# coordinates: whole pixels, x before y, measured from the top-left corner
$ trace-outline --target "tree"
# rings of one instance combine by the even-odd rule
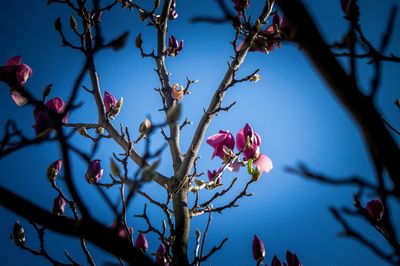
[[[198,265],[224,247],[227,238],[207,249],[205,245],[213,213],[220,213],[238,205],[239,200],[250,196],[249,187],[257,182],[263,173],[272,170],[272,163],[261,144],[262,136],[245,121],[235,127],[240,128],[236,136],[225,130],[206,134],[208,126],[219,113],[232,110],[236,102],[225,104],[224,98],[234,87],[249,82],[257,82],[261,77],[258,70],[242,75],[239,69],[250,52],[262,57],[264,53],[274,53],[282,43],[296,43],[309,57],[335,94],[354,118],[354,122],[359,126],[368,148],[376,174],[375,182],[361,178],[337,179],[313,172],[304,164],[287,170],[322,182],[340,185],[354,185],[360,190],[355,197],[355,210],[330,208],[332,213],[345,229],[344,235],[355,238],[388,263],[398,266],[400,253],[389,202],[399,198],[399,151],[397,143],[389,130],[399,133],[377,111],[374,101],[378,91],[383,63],[400,61],[395,55],[386,52],[395,20],[396,9],[389,15],[387,30],[378,50],[365,36],[359,21],[359,8],[356,1],[342,1],[342,9],[349,24],[349,30],[342,41],[328,46],[300,1],[264,1],[258,13],[249,13],[249,1],[218,2],[223,17],[203,16],[192,16],[192,22],[228,23],[233,35],[230,52],[232,56],[220,82],[194,126],[191,136],[184,138],[182,133],[191,123],[185,116],[185,101],[193,89],[195,94],[197,80],[188,78],[183,86],[173,81],[177,78],[168,71],[169,65],[181,57],[187,48],[176,33],[169,30],[171,23],[180,19],[176,1],[155,1],[149,6],[126,0],[105,3],[99,2],[51,0],[49,4],[61,4],[72,12],[67,23],[65,15],[56,19],[54,25],[63,45],[83,55],[84,62],[64,102],[60,97],[49,99],[53,89],[51,83],[45,87],[39,101],[27,84],[32,72],[29,66],[22,63],[20,57],[13,57],[1,70],[0,79],[8,85],[15,104],[22,106],[27,103],[33,106],[36,136],[30,137],[14,120],[6,123],[1,149],[1,159],[27,147],[48,142],[58,143],[61,159],[55,157],[47,169],[48,182],[56,193],[52,212],[39,207],[7,188],[1,187],[1,204],[29,220],[38,234],[40,249],[34,249],[25,242],[25,235],[20,223],[15,223],[12,238],[17,246],[33,254],[42,256],[54,265],[66,260],[55,259],[46,250],[44,231],[48,229],[78,237],[88,264],[96,264],[87,245],[88,241],[131,264],[144,265],[155,264],[142,253],[148,249],[144,234],[139,234],[134,245],[130,209],[134,198],[142,196],[165,216],[162,221],[153,221],[146,204],[139,215],[135,204],[136,217],[143,220],[143,233],[154,233],[161,243],[155,255],[157,264]],[[135,44],[144,60],[151,60],[160,85],[155,90],[161,97],[163,116],[142,117],[138,132],[125,125],[130,123],[121,120],[119,127],[113,120],[118,120],[125,108],[122,97],[117,101],[118,90],[104,89],[102,79],[104,74],[98,71],[97,64],[102,53],[111,49],[117,51],[129,45],[129,32],[123,32],[112,39],[103,35],[103,16],[119,6],[135,11],[157,36],[153,51],[148,52],[150,39],[137,35]],[[85,179],[89,186],[99,192],[114,221],[107,226],[94,216],[76,180],[74,163],[79,159],[87,165]],[[386,238],[391,249],[389,253],[350,227],[344,218],[344,214],[360,216]],[[357,61],[365,58],[370,59],[375,71],[370,95],[363,94],[357,79]],[[206,136],[219,167],[208,172],[208,178],[201,178],[203,170],[199,168],[199,152]],[[82,106],[79,95],[82,90],[89,95],[97,111],[97,122],[79,121],[74,114],[85,108],[86,100]],[[258,265],[265,258],[265,250],[261,240],[255,235],[253,243],[253,255]],[[199,216],[207,217],[205,231],[191,229],[191,221]],[[369,201],[365,208],[362,202],[365,190],[372,192],[376,199]],[[288,265],[301,265],[296,256],[288,252],[286,258]],[[143,191],[146,186],[156,186],[159,193],[166,193],[165,197]],[[350,70],[346,71],[336,57],[349,57]],[[91,145],[85,149],[74,143],[83,136]],[[239,170],[240,178],[226,179],[227,172]],[[113,144],[111,150],[98,151],[107,140]],[[103,169],[106,156],[112,157],[109,169]],[[65,254],[69,264],[76,263],[74,258],[66,250]],[[113,188],[117,191],[118,204],[112,194]],[[194,256],[188,243],[192,237]],[[278,258],[274,257],[272,263],[278,265]],[[168,149],[171,158],[165,159]],[[157,140],[161,134],[165,142]],[[104,177],[104,173],[110,174],[110,179]],[[244,187],[236,189],[237,183]],[[279,13],[274,5],[279,4]]]

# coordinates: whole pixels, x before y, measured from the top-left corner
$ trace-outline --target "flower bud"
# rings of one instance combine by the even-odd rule
[[[144,253],[146,253],[148,249],[148,242],[146,238],[144,233],[139,233],[139,234],[135,242],[135,247],[139,249]]]
[[[54,26],[56,31],[60,32],[61,30],[62,32],[62,26],[61,19],[62,18],[58,17],[55,22]]]
[[[66,202],[64,198],[60,195],[59,195],[54,199],[53,206],[53,214],[60,216],[64,215],[65,211]]]
[[[25,234],[24,230],[19,221],[16,221],[14,224],[13,229],[12,236],[11,236],[14,241],[15,245],[19,247],[23,246],[26,241]]]
[[[281,266],[282,265],[280,261],[277,257],[275,254],[271,263],[271,266]]]
[[[260,80],[261,78],[262,77],[258,74],[256,74],[252,75],[249,79],[249,81],[254,82],[256,82]]]
[[[78,25],[76,20],[72,14],[70,17],[70,26],[74,32],[77,32],[78,30]]]
[[[166,249],[164,245],[162,244],[161,243],[157,251],[156,260],[156,264],[160,266],[169,266],[169,260],[168,258]]]
[[[254,235],[253,243],[252,244],[253,258],[258,262],[263,261],[265,256],[265,248],[263,243],[261,239],[256,235]]]
[[[59,172],[62,167],[62,160],[60,159],[56,161],[55,161],[49,165],[48,169],[47,170],[47,176],[48,180],[52,183],[55,182],[57,176]]]
[[[365,210],[367,213],[370,219],[375,220],[373,221],[378,221],[382,220],[384,213],[384,206],[381,200],[377,199],[378,200],[370,200],[366,205]]]
[[[254,170],[253,168],[253,172],[251,176],[252,180],[257,181],[258,181],[262,174],[262,171],[257,167],[256,166]]]
[[[147,117],[140,125],[139,130],[140,134],[146,136],[147,136],[147,135],[150,131],[152,126],[151,122]]]
[[[287,266],[302,266],[302,265],[298,258],[296,254],[292,253],[289,251],[287,251],[286,256]]]
[[[88,183],[90,184],[97,183],[102,178],[103,174],[103,170],[101,166],[100,160],[93,160],[89,165],[86,172],[85,177]]]

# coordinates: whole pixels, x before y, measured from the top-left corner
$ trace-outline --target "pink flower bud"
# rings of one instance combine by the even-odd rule
[[[32,74],[32,69],[27,65],[22,63],[22,56],[16,56],[11,58],[7,61],[6,65],[0,68],[0,81],[6,82],[10,88],[11,96],[13,100],[18,106],[22,106],[27,103],[27,99],[20,94],[16,89],[16,87],[23,87],[29,78]]]
[[[105,91],[104,94],[103,102],[105,107],[106,113],[108,113],[112,107],[115,108],[116,108],[116,105],[117,101],[115,97],[111,94],[109,92]]]
[[[247,9],[250,3],[250,0],[232,0],[233,4],[234,2],[234,7],[238,12],[242,12],[246,9]]]
[[[218,171],[214,170],[211,172],[209,169],[207,172],[209,181],[215,181],[215,185],[216,183],[217,185],[221,183],[221,176],[220,174],[222,170],[222,169],[221,167]]]
[[[214,151],[212,157],[213,158],[216,156],[222,158],[220,159],[224,159],[225,152],[224,151],[224,146],[232,150],[233,149],[235,145],[235,141],[233,135],[228,131],[220,130],[219,133],[214,135],[207,138],[206,143],[213,147]]]
[[[125,226],[117,221],[116,221],[110,226],[110,230],[111,229],[115,230],[118,225],[117,231],[118,235],[122,238],[128,239],[133,233],[133,228],[131,227],[128,228],[128,232],[125,227]]]
[[[281,262],[280,261],[277,257],[275,254],[271,263],[271,266],[281,266]]]
[[[377,199],[375,200],[370,200],[366,205],[365,209],[367,213],[371,220],[378,221],[382,220],[384,213],[384,206],[381,200]]]
[[[139,233],[139,234],[135,242],[135,247],[139,249],[144,253],[146,253],[148,249],[148,242],[146,238],[144,233]]]
[[[289,251],[287,251],[286,256],[287,266],[302,266],[302,265],[297,256],[295,255],[297,254],[292,253]]]
[[[62,167],[62,160],[60,159],[58,160],[53,162],[48,166],[47,173],[48,180],[53,183],[58,175],[58,174]]]
[[[53,214],[60,216],[64,215],[65,211],[65,207],[66,203],[65,199],[60,195],[59,195],[54,199],[53,206]]]
[[[265,248],[263,243],[261,239],[256,235],[254,235],[253,244],[252,243],[253,258],[258,262],[264,260],[265,254]]]
[[[172,0],[172,1],[169,12],[169,19],[171,20],[175,20],[178,16],[178,14],[176,10],[176,0]]]
[[[170,265],[168,256],[166,250],[165,246],[162,244],[161,243],[157,251],[156,260],[156,264],[160,266],[168,266]]]
[[[173,57],[179,54],[183,48],[184,46],[184,42],[182,39],[179,43],[178,41],[173,34],[169,38],[168,44],[168,48],[167,51],[169,56]]]
[[[103,174],[103,170],[101,166],[100,160],[93,160],[89,165],[86,172],[85,177],[88,183],[90,184],[97,183],[102,178]]]

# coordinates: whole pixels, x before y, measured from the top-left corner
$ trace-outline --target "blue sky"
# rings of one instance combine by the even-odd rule
[[[373,171],[365,145],[353,120],[330,92],[324,82],[298,47],[292,44],[284,44],[282,49],[277,49],[268,55],[257,53],[250,54],[238,74],[244,76],[259,68],[262,79],[257,83],[240,84],[229,90],[224,103],[238,102],[229,113],[223,113],[212,122],[205,136],[213,135],[220,129],[227,129],[235,134],[248,121],[262,137],[261,151],[271,156],[275,168],[249,189],[255,196],[240,201],[240,207],[228,210],[223,214],[214,215],[206,248],[210,248],[227,236],[229,240],[222,250],[210,259],[205,265],[252,265],[251,244],[254,233],[259,235],[266,247],[268,264],[275,253],[282,259],[287,249],[297,253],[304,266],[322,265],[384,265],[382,261],[358,243],[336,236],[341,228],[327,210],[328,206],[351,206],[354,189],[323,186],[286,173],[283,168],[304,162],[313,169],[339,178],[355,174],[373,180]],[[33,75],[28,83],[31,92],[38,97],[49,82],[54,84],[51,97],[60,96],[66,99],[84,58],[79,53],[60,46],[60,40],[53,28],[54,19],[61,17],[66,29],[71,10],[59,5],[46,6],[46,1],[3,1],[0,5],[0,37],[0,63],[15,55],[22,55],[25,62],[33,68]],[[136,12],[117,9],[102,16],[105,38],[110,40],[127,30],[131,32],[128,43],[121,52],[107,51],[96,56],[97,69],[100,75],[102,89],[124,99],[123,110],[115,121],[117,126],[120,121],[134,132],[147,115],[160,122],[163,117],[157,110],[162,107],[159,95],[152,89],[159,86],[152,59],[141,59],[139,52],[134,46],[134,37],[142,32],[145,50],[150,51],[155,45],[155,32],[141,23]],[[183,104],[183,119],[187,117],[196,124],[214,91],[222,79],[227,67],[226,63],[233,51],[229,43],[234,34],[231,25],[190,24],[188,19],[197,15],[212,14],[219,15],[219,11],[214,1],[177,0],[179,19],[170,23],[170,31],[178,39],[185,39],[185,48],[179,56],[167,60],[172,82],[185,83],[186,76],[201,81],[192,87],[192,94],[184,97]],[[61,156],[53,143],[23,150],[0,161],[0,183],[44,208],[50,209],[56,193],[51,188],[45,176],[47,165]],[[34,257],[17,249],[9,239],[9,233],[15,220],[20,219],[27,232],[28,244],[37,247],[37,237],[27,221],[0,207],[0,248],[3,252],[0,265],[43,265],[43,259]],[[306,0],[306,4],[328,41],[335,41],[341,38],[347,27],[342,17],[339,1]],[[399,66],[386,63],[380,92],[377,101],[384,117],[399,129],[400,125],[398,109],[391,103],[398,96]],[[386,16],[395,0],[381,1],[377,7],[376,1],[365,0],[361,3],[361,22],[367,35],[376,44],[385,28]],[[94,216],[106,224],[112,224],[113,218],[100,196],[83,178],[86,168],[83,162],[76,158],[73,162],[73,172],[80,191]],[[27,135],[34,136],[32,107],[17,108],[11,100],[5,84],[0,84],[1,126],[9,119],[14,119]],[[85,262],[78,240],[47,232],[47,249],[58,258],[63,258],[63,250],[67,248],[77,261]],[[94,102],[85,91],[81,90],[78,97],[83,104],[81,109],[70,114],[70,122],[93,122],[97,120]],[[217,159],[211,160],[212,149],[204,144],[200,151],[199,170],[218,169],[220,163]],[[122,151],[111,141],[104,141],[95,157],[103,160],[107,174],[109,159],[113,153]],[[131,205],[129,222],[136,231],[144,228],[143,222],[131,216],[142,212],[144,199],[136,197]],[[243,187],[248,177],[243,169],[238,175],[228,173],[223,175],[223,183],[227,184],[236,176],[240,179],[232,194],[216,204],[227,202]],[[189,254],[193,254],[195,228],[205,229],[205,216],[193,219]],[[355,227],[383,245],[383,240],[363,222],[354,220]],[[88,244],[98,265],[114,259],[92,245]],[[182,132],[181,145],[186,151],[196,126],[188,126]],[[160,171],[168,176],[172,175],[171,160],[165,151]],[[371,71],[368,66],[360,68],[360,83],[367,88]],[[154,183],[145,187],[146,192],[162,200],[166,197]],[[390,51],[399,54],[400,27],[396,27]],[[161,226],[161,213],[156,209],[150,208],[149,213],[156,225]],[[89,150],[91,142],[77,136],[74,140],[76,145]],[[262,1],[252,0],[250,10],[254,15],[261,9]],[[150,251],[154,252],[159,244],[154,235],[149,235]],[[163,144],[162,135],[157,133],[152,145],[156,148]],[[205,200],[211,194],[205,191],[201,196]],[[130,164],[131,174],[137,167]],[[116,191],[110,191],[110,195],[117,197]],[[90,85],[86,78],[83,84]]]

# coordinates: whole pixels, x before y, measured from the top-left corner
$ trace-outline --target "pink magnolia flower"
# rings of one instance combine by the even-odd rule
[[[216,156],[222,158],[220,159],[224,159],[225,152],[224,151],[224,146],[230,149],[231,150],[234,148],[235,144],[235,140],[233,135],[228,131],[220,130],[219,133],[214,135],[207,138],[206,143],[213,147],[214,151],[212,157],[213,158]]]
[[[144,233],[139,233],[139,234],[135,242],[135,247],[141,250],[142,250],[143,253],[146,253],[148,249],[148,242],[146,238]]]
[[[172,0],[172,1],[169,11],[169,18],[170,20],[174,20],[177,19],[178,15],[177,11],[176,10],[176,0]]]
[[[35,130],[37,135],[49,129],[54,129],[54,125],[49,117],[49,114],[47,114],[46,110],[42,110],[36,109],[34,111],[34,116],[36,124],[33,126]],[[47,101],[45,105],[48,111],[52,111],[56,113],[57,114],[61,114],[63,113],[66,106],[65,102],[59,97],[56,97],[52,99],[48,101]],[[59,122],[66,123],[67,123],[68,117],[68,113],[67,113],[62,117],[61,117]]]
[[[271,266],[281,266],[282,265],[280,261],[277,257],[275,254],[271,263]]]
[[[160,266],[169,266],[170,264],[166,249],[164,245],[162,244],[161,243],[157,251],[156,260],[156,264]]]
[[[221,176],[222,178],[221,174],[222,168],[221,168],[217,170],[213,170],[212,173],[209,169],[207,172],[208,177],[209,181],[215,181],[215,184],[221,184]]]
[[[104,93],[103,103],[104,103],[106,113],[108,113],[112,107],[116,108],[117,100],[113,95],[106,91]]]
[[[21,93],[16,90],[15,86],[23,87],[29,78],[32,74],[32,69],[27,65],[22,63],[22,56],[16,56],[11,58],[7,61],[6,65],[0,68],[0,81],[6,82],[10,88],[11,96],[13,100],[18,106],[22,106],[27,103],[27,99],[20,94]]]
[[[58,174],[62,167],[62,161],[60,158],[59,160],[52,162],[48,167],[47,172],[47,176],[49,180],[49,181],[54,182]]]
[[[239,130],[236,136],[236,146],[238,150],[243,150],[244,158],[246,160],[253,159],[253,164],[257,167],[263,172],[267,173],[273,168],[271,159],[266,155],[260,153],[260,149],[261,139],[260,135],[252,129],[250,125],[246,123],[245,127]]]
[[[169,36],[168,47],[167,51],[169,56],[173,57],[179,54],[182,50],[184,46],[184,42],[182,39],[179,43],[178,41],[175,37],[174,35]]]
[[[131,227],[128,228],[128,232],[125,227],[125,226],[117,221],[115,221],[110,227],[110,229],[114,230],[117,229],[117,231],[118,235],[122,238],[128,239],[133,233],[133,228]],[[118,224],[120,226],[117,228]]]
[[[366,205],[365,209],[368,215],[371,219],[375,221],[379,221],[382,220],[384,213],[384,206],[381,200],[377,199],[375,200],[370,200]]]
[[[60,216],[64,215],[65,211],[66,202],[64,198],[60,195],[59,195],[54,199],[53,206],[53,214]]]
[[[253,241],[252,245],[253,257],[257,262],[263,260],[265,256],[265,248],[263,243],[261,239],[256,235],[254,235]]]
[[[89,165],[86,172],[85,177],[88,183],[90,184],[97,183],[102,178],[103,174],[103,169],[101,165],[100,160],[93,160]]]
[[[286,256],[287,266],[302,266],[302,265],[297,256],[295,255],[297,254],[292,253],[289,251],[287,251]]]
[[[232,0],[233,4],[234,2],[234,7],[237,11],[239,13],[243,12],[244,10],[248,8],[250,4],[250,0]]]

